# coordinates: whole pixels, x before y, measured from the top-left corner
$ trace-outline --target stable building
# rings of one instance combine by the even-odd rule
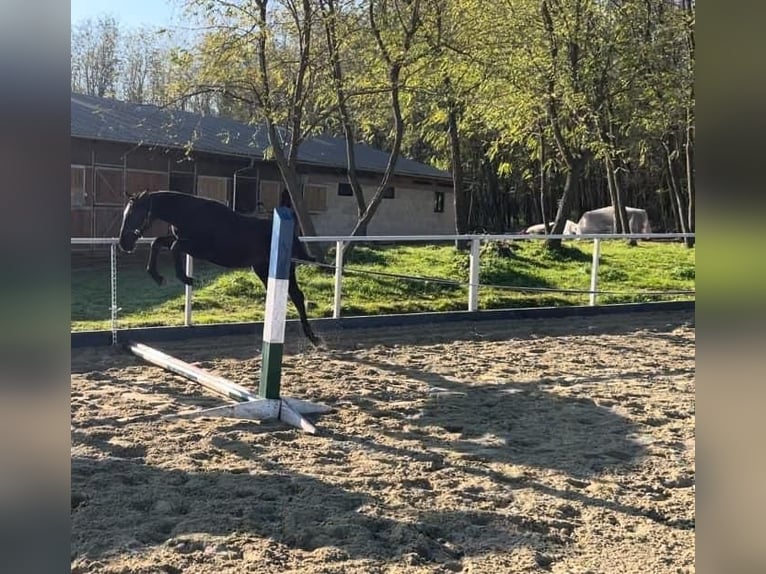
[[[71,94],[71,199],[72,237],[114,237],[118,235],[126,195],[145,190],[174,190],[219,200],[240,212],[271,214],[279,202],[284,187],[275,161],[263,158],[269,144],[265,126],[250,125],[225,118],[199,115],[146,104],[135,104],[100,97]],[[448,172],[401,157],[379,209],[368,227],[368,235],[454,234],[454,214],[451,176]],[[298,162],[304,197],[318,235],[347,235],[357,221],[356,203],[347,180],[345,140],[333,137],[317,137],[304,140],[299,149]],[[388,163],[388,153],[358,143],[355,148],[358,172],[369,201]],[[159,221],[145,235],[150,236],[165,233]]]

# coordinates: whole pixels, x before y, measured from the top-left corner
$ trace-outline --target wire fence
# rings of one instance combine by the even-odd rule
[[[481,282],[480,287],[524,293],[556,293],[580,295],[586,295],[593,294],[623,296],[638,295],[654,296],[671,295],[696,295],[696,290],[628,291],[595,290],[574,289],[550,287],[540,287],[505,285]],[[470,282],[447,279],[439,277],[400,274],[362,269],[358,269],[345,265],[342,269],[343,274],[354,274],[364,276],[377,276],[398,279],[406,281],[442,284],[457,287],[470,287]],[[294,261],[304,265],[335,270],[337,265],[299,259],[295,258]]]

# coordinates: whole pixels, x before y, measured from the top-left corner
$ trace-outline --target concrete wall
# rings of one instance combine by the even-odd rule
[[[383,199],[368,228],[368,235],[407,235],[454,234],[454,207],[451,189],[430,184],[419,184],[405,178],[394,180],[395,197]],[[347,182],[346,177],[309,175],[305,185],[322,185],[326,187],[327,206],[325,210],[311,213],[318,235],[346,235],[352,230],[357,220],[357,205],[354,196],[338,196],[338,182]],[[376,188],[374,181],[362,181],[367,203],[371,200]],[[434,212],[436,190],[444,193],[444,211],[440,213]]]

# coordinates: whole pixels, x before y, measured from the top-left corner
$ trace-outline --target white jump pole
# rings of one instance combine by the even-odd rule
[[[141,343],[132,342],[128,344],[128,349],[134,354],[153,364],[193,381],[223,397],[236,400],[238,404],[223,406],[166,416],[167,419],[190,418],[220,416],[236,418],[263,419],[284,418],[285,413],[280,413],[281,408],[280,401],[270,401],[261,399],[246,388],[218,375],[213,374]],[[293,398],[284,397],[280,399],[290,410],[305,414],[329,412],[329,407]],[[313,433],[317,430],[309,423],[307,428],[300,424],[295,425]],[[287,413],[291,419],[299,420]]]
[[[258,397],[243,387],[220,376],[209,373],[195,366],[175,358],[149,346],[139,343],[129,343],[129,350],[134,354],[153,364],[187,378],[224,397],[243,402],[256,400]]]

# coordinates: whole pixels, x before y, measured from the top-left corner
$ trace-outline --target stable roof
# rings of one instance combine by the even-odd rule
[[[263,159],[263,153],[269,146],[266,128],[262,125],[251,125],[222,117],[201,115],[148,104],[137,104],[111,99],[72,93],[71,98],[71,137],[181,149],[191,146],[191,150],[221,155]],[[347,168],[345,140],[337,137],[323,136],[306,139],[300,146],[298,160],[300,164],[342,169]],[[390,154],[364,144],[355,144],[357,170],[378,173],[384,173]],[[448,172],[399,156],[395,174],[440,180],[451,180]],[[285,138],[286,131],[279,130],[279,134]]]

